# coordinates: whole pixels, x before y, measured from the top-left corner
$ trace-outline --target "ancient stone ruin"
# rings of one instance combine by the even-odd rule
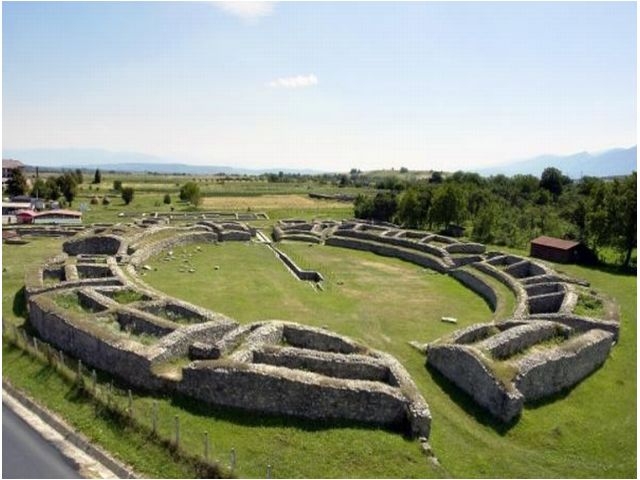
[[[277,252],[262,233],[238,221],[202,219],[188,226],[173,226],[167,217],[139,219],[132,224],[96,227],[79,233],[64,243],[62,252],[25,277],[30,322],[42,338],[93,367],[103,370],[135,386],[155,392],[177,392],[207,403],[266,413],[330,421],[344,419],[398,429],[425,438],[429,436],[431,419],[428,406],[403,366],[389,354],[371,350],[349,339],[322,329],[276,320],[242,325],[230,318],[160,293],[143,282],[148,259],[162,252],[166,261],[174,259],[173,250],[199,249],[201,244],[258,239]],[[525,402],[545,398],[577,383],[604,363],[619,333],[616,318],[590,318],[574,314],[581,295],[591,295],[583,283],[558,274],[543,264],[512,255],[486,251],[484,245],[466,242],[422,231],[400,229],[393,225],[354,221],[309,222],[289,220],[277,223],[272,236],[277,240],[296,240],[367,251],[404,260],[449,275],[481,296],[495,312],[501,300],[490,277],[511,289],[517,302],[510,318],[467,327],[431,343],[417,346],[427,357],[427,363],[501,421],[510,422],[519,416]],[[290,260],[292,271],[301,270]],[[308,280],[322,282],[322,276]]]
[[[618,336],[619,325],[613,308],[604,308],[604,318],[585,317],[573,313],[586,283],[558,274],[544,264],[513,255],[486,251],[485,246],[422,231],[400,229],[393,225],[359,221],[329,222],[305,222],[292,220],[279,223],[274,229],[274,239],[310,241],[302,232],[312,232],[318,243],[367,251],[381,255],[399,258],[449,275],[484,298],[494,312],[498,308],[499,296],[486,277],[491,277],[510,289],[516,300],[512,318],[476,325],[454,332],[448,337],[426,344],[413,343],[427,355],[427,365],[439,372],[500,421],[511,422],[521,413],[524,403],[549,397],[576,384],[604,363]]]
[[[325,420],[347,419],[402,430],[421,437],[429,437],[430,414],[426,403],[403,366],[388,354],[371,350],[348,339],[330,332],[289,322],[271,321],[242,325],[225,316],[167,296],[151,288],[142,281],[147,260],[156,254],[207,242],[248,241],[256,234],[254,229],[236,222],[213,222],[204,220],[187,227],[172,227],[165,221],[139,222],[135,225],[106,227],[88,230],[65,242],[62,253],[28,275],[26,285],[30,322],[42,338],[89,365],[110,373],[130,384],[150,391],[182,393],[207,403],[267,413]]]

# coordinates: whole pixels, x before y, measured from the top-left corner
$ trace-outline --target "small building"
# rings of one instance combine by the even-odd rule
[[[579,261],[582,249],[582,243],[574,241],[545,236],[541,236],[531,241],[530,248],[530,256],[533,257],[560,263],[574,263]]]
[[[70,210],[59,209],[57,210],[48,210],[36,213],[33,217],[32,223],[37,224],[82,224],[82,212]]]
[[[31,202],[2,202],[2,215],[15,215],[18,211],[23,210],[31,209]]]
[[[25,224],[29,224],[33,223],[33,221],[37,213],[36,211],[28,209],[24,209],[26,210],[21,210],[17,212],[16,211],[17,222],[20,223]]]
[[[13,171],[20,169],[24,169],[25,165],[21,162],[17,160],[9,159],[2,159],[2,185],[6,184],[9,179],[13,176]]]

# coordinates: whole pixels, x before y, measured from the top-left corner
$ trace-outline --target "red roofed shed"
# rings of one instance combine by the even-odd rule
[[[578,242],[545,236],[541,236],[531,241],[530,250],[530,256],[561,263],[572,263],[579,260],[581,246],[580,242]]]

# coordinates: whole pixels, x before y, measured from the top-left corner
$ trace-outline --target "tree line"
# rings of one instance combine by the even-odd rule
[[[470,232],[470,238],[475,241],[511,247],[526,248],[530,240],[541,234],[583,242],[596,254],[604,248],[611,248],[618,252],[623,265],[628,266],[637,243],[637,173],[609,180],[586,176],[574,182],[556,168],[550,167],[543,172],[540,178],[532,175],[517,175],[510,177],[499,175],[486,178],[477,174],[459,171],[445,178],[401,182],[398,178],[388,180],[386,185],[380,185],[376,195],[359,195],[354,203],[355,218],[394,222],[404,227],[434,230],[445,228],[449,224],[463,224]]]

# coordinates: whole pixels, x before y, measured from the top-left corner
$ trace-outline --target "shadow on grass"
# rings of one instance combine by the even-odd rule
[[[502,436],[506,435],[518,422],[519,416],[507,423],[503,423],[496,419],[474,401],[472,397],[459,388],[438,371],[427,364],[427,369],[435,383],[439,386],[450,399],[464,410],[468,415],[472,416],[481,424],[490,427]]]
[[[28,314],[26,298],[26,291],[23,285],[22,288],[16,292],[15,297],[14,295],[12,310],[14,315],[21,318],[27,318]]]
[[[633,265],[625,267],[620,265],[598,262],[599,263],[587,264],[574,264],[584,269],[608,274],[616,276],[627,277],[637,277],[637,266]],[[562,271],[563,265],[561,264],[557,264],[554,268],[558,273],[563,273]]]

